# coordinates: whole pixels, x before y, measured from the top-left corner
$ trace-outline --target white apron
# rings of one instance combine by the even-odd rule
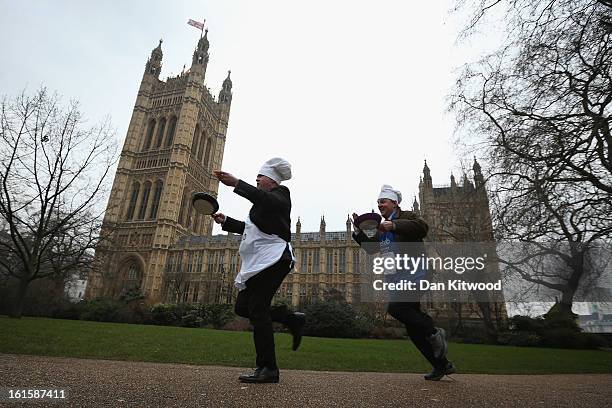
[[[256,225],[251,222],[250,217],[247,217],[241,243],[239,248],[239,252],[241,260],[241,268],[235,279],[235,285],[240,291],[246,288],[246,281],[253,276],[278,262],[288,245],[294,263],[295,260],[291,244],[276,235],[263,233]]]

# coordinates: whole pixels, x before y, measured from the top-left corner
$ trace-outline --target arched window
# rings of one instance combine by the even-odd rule
[[[360,273],[361,273],[360,262],[360,253],[358,249],[354,249],[353,252],[353,273],[357,274]]]
[[[149,122],[146,136],[144,145],[143,146],[143,151],[149,149],[151,146],[154,131],[156,123],[157,122],[153,119],[152,118]]]
[[[194,133],[192,143],[191,151],[191,155],[192,157],[196,157],[197,151],[197,149],[199,145],[200,132],[200,128],[199,124],[197,124]]]
[[[140,287],[141,274],[140,269],[135,261],[129,263],[126,271],[125,278],[124,289],[132,289]]]
[[[166,146],[170,146],[172,145],[175,133],[177,121],[177,118],[174,116],[170,119],[168,131],[167,133]]]
[[[161,147],[163,139],[165,129],[166,125],[166,119],[162,118],[160,121],[157,134],[157,141],[155,147],[157,148]]]
[[[155,187],[152,204],[150,212],[150,219],[156,219],[160,200],[163,187],[163,183],[160,179],[155,183]]]
[[[194,217],[194,225],[193,230],[197,233],[199,232],[198,227],[199,229],[200,221],[200,215],[198,214],[197,213]]]
[[[178,224],[185,225],[184,216],[185,218],[185,209],[187,201],[188,201],[187,192],[184,192],[180,207],[178,220]]]
[[[210,164],[210,155],[212,142],[212,138],[209,137],[206,144],[206,151],[204,156],[204,160],[202,163],[204,167],[209,168]]]
[[[151,188],[151,184],[148,180],[144,185],[143,194],[141,199],[140,206],[138,214],[138,219],[140,220],[145,218],[147,206]]]
[[[139,193],[140,188],[140,184],[138,182],[134,182],[132,189],[132,192],[129,203],[126,216],[126,220],[132,220],[134,213]]]
[[[193,205],[191,205],[191,200],[188,198],[192,197],[193,193],[189,193],[191,194],[186,195],[187,199],[187,207],[188,205],[187,217],[186,221],[184,225],[188,228],[192,228],[194,222],[192,208],[193,210]]]
[[[200,143],[198,151],[197,159],[201,164],[206,142],[206,132],[202,131],[200,139]]]

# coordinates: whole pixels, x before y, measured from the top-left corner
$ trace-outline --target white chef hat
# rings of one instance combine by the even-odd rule
[[[392,186],[384,184],[381,188],[381,190],[378,199],[389,199],[398,203],[398,204],[401,203],[402,197],[401,192],[398,190],[394,190]]]
[[[268,177],[275,181],[276,183],[280,184],[282,181],[291,179],[292,175],[291,170],[291,165],[285,160],[281,158],[275,157],[265,162],[259,171],[258,175],[263,175]]]

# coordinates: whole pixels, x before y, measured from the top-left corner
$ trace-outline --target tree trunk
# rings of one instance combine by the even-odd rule
[[[584,250],[582,250],[573,255],[571,261],[572,273],[562,293],[561,299],[559,303],[559,312],[571,319],[575,318],[572,311],[574,297],[578,288],[580,282],[584,274]]]
[[[451,331],[450,335],[454,335],[458,334],[462,336],[466,333],[463,326],[462,311],[462,304],[458,302],[456,303],[450,303],[451,307],[457,318],[456,323],[454,327],[450,327]],[[448,315],[449,320],[449,324],[453,323],[452,316]]]
[[[559,308],[558,310],[562,315],[573,318],[573,314],[572,309],[575,290],[571,289],[567,289],[569,290],[564,291],[562,295],[561,300],[559,303]]]
[[[492,314],[491,310],[490,303],[486,302],[476,302],[482,314],[486,335],[489,342],[493,343],[497,343],[497,329],[494,323],[493,324]]]
[[[25,297],[30,281],[26,280],[20,280],[17,288],[16,295],[14,299],[13,309],[10,317],[15,318],[20,318],[22,317],[24,302],[25,304]]]

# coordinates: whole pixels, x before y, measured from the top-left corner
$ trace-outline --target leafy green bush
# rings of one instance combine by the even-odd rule
[[[57,308],[53,310],[51,317],[59,319],[79,320],[80,318],[82,307],[82,303],[73,303],[66,300],[59,304]]]
[[[344,302],[330,301],[323,301],[309,305],[305,311],[307,316],[306,323],[304,327],[304,334],[309,336],[324,337],[335,337],[354,338],[364,336],[368,334],[372,327],[365,323],[365,319],[360,319],[350,305]]]
[[[557,347],[578,349],[606,347],[607,343],[604,338],[592,333],[584,333],[576,332],[570,328],[564,327],[559,328],[551,328],[542,333],[542,340],[540,345],[548,347]]]
[[[176,308],[176,304],[168,304],[158,303],[153,305],[151,309],[151,320],[153,324],[162,325],[174,325],[177,321]]]
[[[528,316],[517,315],[509,318],[509,327],[512,332],[529,332],[538,333],[546,328],[546,323],[542,317],[537,317],[535,318]]]
[[[202,304],[199,308],[200,316],[202,319],[202,325],[212,326],[214,328],[219,329],[234,319],[235,315],[233,311],[233,305],[229,304]]]
[[[201,327],[203,322],[203,320],[200,316],[199,312],[196,310],[191,310],[184,314],[181,318],[181,326],[186,327]]]
[[[235,317],[232,310],[232,305],[226,304],[204,304],[200,305],[183,303],[177,304],[169,304],[157,303],[151,309],[151,320],[153,324],[162,325],[171,325],[187,327],[195,327],[210,326],[216,328],[221,328]]]
[[[370,337],[377,339],[402,339],[406,337],[406,332],[405,328],[401,327],[395,327],[375,326],[370,332]]]
[[[533,346],[552,347],[582,349],[605,347],[607,343],[605,339],[593,333],[583,333],[575,320],[574,316],[558,313],[551,309],[551,311],[542,317],[534,318],[527,316],[515,316],[509,319],[511,333],[499,336],[498,341],[502,344]]]
[[[519,346],[537,346],[541,343],[541,338],[536,333],[528,332],[503,332],[498,335],[498,344],[506,345]]]
[[[487,334],[484,328],[472,328],[464,331],[461,337],[463,343],[470,344],[488,344],[488,339]]]
[[[610,345],[606,339],[602,336],[598,335],[594,333],[588,333],[584,332],[581,333],[583,340],[585,348],[595,349],[609,347]]]
[[[150,308],[147,303],[143,300],[135,300],[125,304],[124,303],[120,311],[120,318],[122,322],[130,323],[135,324],[148,324],[152,323],[152,318]]]
[[[108,299],[92,299],[94,300],[84,301],[79,304],[80,311],[79,318],[81,320],[85,320],[107,322],[119,322],[120,320],[119,312],[122,306],[120,302]]]

